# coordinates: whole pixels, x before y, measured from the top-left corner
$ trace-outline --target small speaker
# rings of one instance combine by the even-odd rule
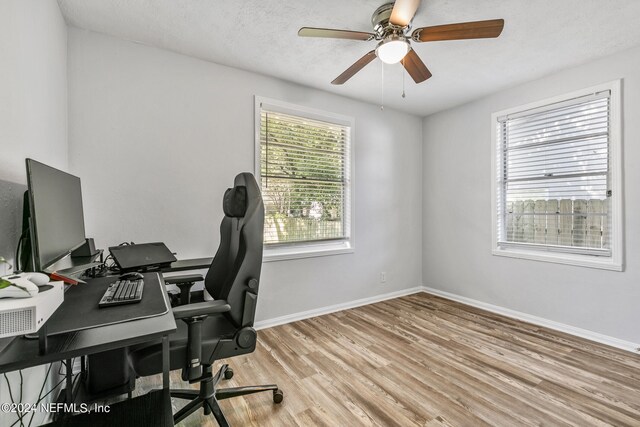
[[[84,244],[72,252],[71,255],[73,257],[85,257],[94,256],[100,252],[95,248],[94,238],[86,238]]]

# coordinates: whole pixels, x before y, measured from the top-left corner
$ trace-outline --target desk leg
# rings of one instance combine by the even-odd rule
[[[170,362],[169,339],[168,335],[165,335],[162,339],[162,357],[163,379],[163,385],[162,390],[164,406],[163,412],[165,417],[163,425],[170,426],[174,426],[174,421],[172,413],[172,407],[169,386],[170,388]]]
[[[165,335],[162,339],[162,356],[163,378],[163,389],[168,389],[170,385],[169,372],[170,374],[169,353],[169,338]]]
[[[73,404],[73,390],[72,359],[66,359],[66,368],[65,372],[66,378],[66,403]]]
[[[86,361],[86,357],[88,356],[81,356],[81,378],[83,381],[86,380],[87,376]]]
[[[47,350],[47,327],[45,323],[40,329],[38,332],[39,347],[39,351],[40,355],[42,355],[46,354]]]

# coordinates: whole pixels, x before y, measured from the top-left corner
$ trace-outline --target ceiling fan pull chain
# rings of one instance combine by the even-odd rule
[[[403,67],[401,68],[402,78],[402,98],[404,98],[406,97],[405,92],[405,74],[404,63],[404,59],[402,62]]]
[[[381,81],[382,79],[381,86],[381,102],[380,109],[383,110],[384,110],[384,62],[381,61]]]

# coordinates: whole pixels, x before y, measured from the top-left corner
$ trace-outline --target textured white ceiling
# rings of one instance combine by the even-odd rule
[[[166,49],[217,63],[252,71],[377,104],[381,101],[384,86],[384,105],[423,116],[461,104],[513,85],[538,78],[564,68],[620,51],[640,44],[640,0],[423,0],[412,27],[499,18],[505,18],[505,27],[501,36],[495,39],[425,43],[412,43],[415,49],[433,74],[432,78],[418,85],[405,75],[406,98],[402,98],[402,65],[385,65],[383,86],[381,60],[376,60],[342,86],[334,86],[329,83],[356,60],[375,47],[375,43],[342,40],[299,38],[296,31],[302,26],[308,26],[371,31],[370,16],[384,0],[58,0],[63,14],[70,25]]]

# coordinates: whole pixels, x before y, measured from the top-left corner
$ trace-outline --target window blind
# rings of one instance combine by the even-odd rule
[[[610,233],[611,226],[609,181],[610,173],[609,145],[610,127],[610,92],[606,91],[502,117],[497,121],[498,167],[497,175],[499,180],[497,199],[498,219],[498,244],[503,247],[508,246],[533,247],[543,250],[611,256]]]
[[[294,115],[262,108],[260,118],[260,164],[262,191],[265,204],[265,244],[270,245],[345,240],[349,238],[349,158],[350,130],[349,126]]]

